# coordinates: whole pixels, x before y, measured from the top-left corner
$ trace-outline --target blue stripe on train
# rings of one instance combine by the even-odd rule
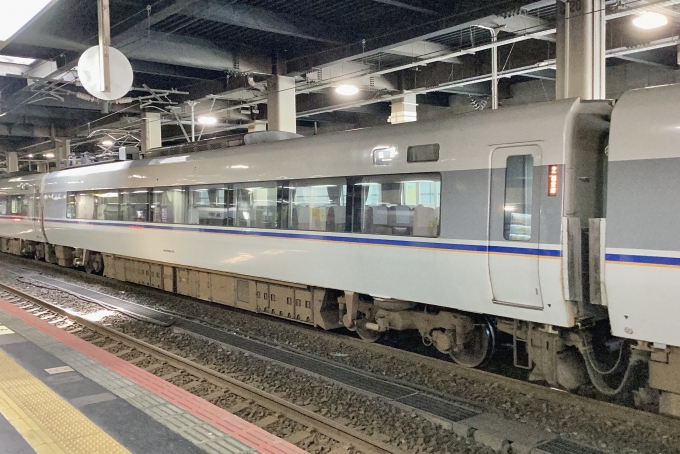
[[[340,236],[324,234],[311,234],[286,231],[270,231],[237,229],[231,228],[226,229],[147,223],[121,223],[101,221],[94,222],[86,220],[58,219],[46,219],[45,222],[64,223],[75,223],[79,224],[163,230],[188,231],[206,233],[226,234],[291,239],[301,239],[356,244],[362,244],[432,249],[451,250],[474,252],[486,252],[525,255],[536,255],[548,257],[561,257],[561,251],[535,248],[500,246],[474,245],[457,243],[449,243],[425,241],[419,241],[391,238],[374,238],[363,236]]]
[[[653,256],[632,255],[626,254],[606,254],[605,258],[607,261],[618,262],[623,262],[645,264],[661,265],[680,266],[680,258],[671,257]]]

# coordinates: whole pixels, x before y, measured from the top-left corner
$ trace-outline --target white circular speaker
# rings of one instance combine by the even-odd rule
[[[133,71],[130,63],[123,53],[112,47],[109,47],[110,87],[110,91],[106,92],[102,91],[101,73],[99,59],[99,46],[93,46],[84,52],[79,59],[77,73],[82,86],[93,96],[100,99],[109,101],[119,99],[129,92],[132,86],[133,80]]]

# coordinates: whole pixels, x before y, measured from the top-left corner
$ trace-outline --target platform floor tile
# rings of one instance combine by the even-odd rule
[[[38,454],[78,454],[82,453],[103,454],[130,454],[127,450],[44,384],[25,370],[4,352],[0,352],[0,411]]]
[[[160,379],[75,337],[41,321],[0,300],[0,325],[4,325],[38,346],[109,392],[135,407],[165,427],[206,452],[218,454],[303,453],[304,451],[242,420],[218,408],[203,408],[206,404],[200,399],[168,384]],[[134,376],[134,382],[125,376]],[[203,419],[197,418],[197,410]]]

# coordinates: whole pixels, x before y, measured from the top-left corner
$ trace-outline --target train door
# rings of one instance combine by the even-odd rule
[[[539,277],[539,246],[540,194],[537,190],[541,187],[541,148],[536,145],[500,147],[493,150],[491,157],[489,230],[488,235],[488,264],[494,303],[514,305],[542,309],[543,305]]]

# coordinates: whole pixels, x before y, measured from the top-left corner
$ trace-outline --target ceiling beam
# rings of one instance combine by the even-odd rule
[[[287,67],[289,75],[299,75],[313,68],[320,68],[331,65],[335,65],[361,59],[365,60],[383,53],[390,53],[391,49],[404,48],[428,40],[469,30],[478,25],[484,25],[490,27],[502,27],[503,31],[520,35],[532,34],[537,40],[548,36],[552,33],[540,33],[546,30],[551,30],[554,34],[554,25],[547,20],[525,15],[518,15],[505,17],[494,14],[477,19],[444,27],[440,27],[432,31],[400,41],[378,46],[371,46],[372,42],[367,40],[368,49],[363,46],[347,46],[335,51],[325,52],[306,57],[301,57],[287,61]]]
[[[371,0],[375,2],[388,5],[393,6],[400,8],[409,10],[426,14],[438,14],[438,12],[430,9],[414,6],[404,2],[396,0]]]
[[[173,4],[157,12],[152,12],[151,16],[146,17],[121,33],[112,38],[111,42],[112,46],[116,47],[120,45],[121,42],[126,42],[132,39],[137,39],[147,34],[149,28],[171,16],[179,13],[199,0],[176,0]]]
[[[240,3],[227,3],[214,0],[203,0],[185,9],[181,14],[196,18],[277,34],[337,45],[346,43],[349,39],[339,30],[334,30],[330,24],[317,21],[304,17],[295,17]]]

